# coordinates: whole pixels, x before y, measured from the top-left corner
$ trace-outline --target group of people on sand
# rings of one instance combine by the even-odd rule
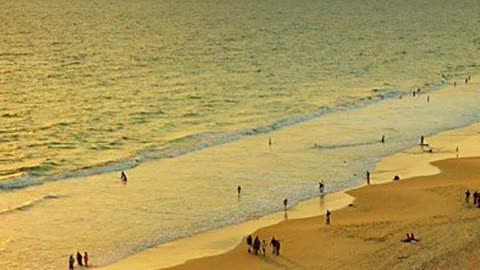
[[[266,256],[267,248],[268,246],[266,240],[261,240],[257,235],[254,240],[252,236],[253,235],[248,235],[246,239],[247,247],[247,252],[256,256],[261,255]],[[275,255],[279,256],[280,254],[280,241],[272,237],[270,244],[272,247],[272,254]]]
[[[83,257],[80,252],[77,252],[76,255],[76,259],[78,266],[83,267],[89,267],[89,257],[87,252],[85,250]],[[69,270],[73,270],[74,269],[75,261],[73,254],[69,256]]]
[[[412,232],[411,234],[407,233],[406,236],[406,238],[402,240],[402,242],[411,243],[415,243],[420,241],[419,239],[415,238],[414,234]]]
[[[476,191],[472,194],[471,193],[469,189],[467,189],[467,191],[465,193],[465,199],[466,203],[469,203],[470,201],[470,196],[472,195],[473,199],[473,203],[475,206],[476,204],[479,209],[480,207],[480,193]]]

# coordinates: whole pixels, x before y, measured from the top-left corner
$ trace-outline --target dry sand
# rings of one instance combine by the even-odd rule
[[[480,159],[473,156],[480,156],[480,125],[476,124],[465,128],[444,132],[426,140],[433,149],[433,153],[424,152],[427,148],[416,147],[381,160],[372,175],[372,182],[377,184],[334,195],[331,199],[326,198],[320,211],[331,206],[336,208],[351,201],[350,195],[355,197],[353,205],[332,213],[332,225],[326,226],[323,216],[309,217],[319,212],[318,199],[293,208],[288,220],[272,226],[282,217],[278,213],[253,222],[206,233],[192,238],[180,240],[150,249],[104,269],[163,269],[167,266],[181,263],[191,258],[202,257],[168,269],[273,269],[441,269],[474,269],[476,249],[480,246],[476,229],[480,210],[464,202],[464,193],[467,188],[480,190]],[[253,234],[268,240],[274,235],[282,241],[282,253],[279,258],[269,254],[265,257],[255,257],[246,253],[245,239],[232,250],[220,255],[211,256],[239,241],[239,235],[245,235],[262,225],[266,226]],[[408,244],[400,241],[411,231],[422,240],[418,243]],[[402,180],[398,182],[391,181],[394,175],[399,175]],[[458,159],[456,150],[459,146]]]

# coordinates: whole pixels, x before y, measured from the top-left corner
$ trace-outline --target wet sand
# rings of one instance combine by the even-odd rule
[[[474,189],[480,175],[475,166],[480,165],[480,158],[461,158],[480,156],[479,134],[480,125],[476,124],[468,127],[441,133],[425,140],[431,147],[416,147],[380,160],[372,174],[372,183],[377,184],[343,193],[329,194],[323,202],[316,199],[301,204],[288,211],[289,220],[270,226],[284,218],[281,212],[261,219],[161,245],[104,268],[107,269],[161,269],[190,260],[171,269],[208,269],[214,264],[221,269],[243,269],[247,265],[257,269],[324,269],[340,268],[345,269],[381,269],[385,268],[410,269],[410,265],[427,268],[444,262],[445,252],[458,252],[462,245],[473,241],[474,236],[468,233],[456,234],[474,226],[475,219],[470,220],[478,211],[471,212],[462,203],[465,188]],[[256,258],[247,254],[245,244],[239,244],[240,238],[260,227],[265,227],[254,234],[269,240],[272,235],[282,240],[282,256],[276,257]],[[324,217],[318,213],[348,205],[351,201],[351,196],[355,197],[354,206],[333,212],[331,226],[324,225]],[[422,241],[414,245],[399,242],[407,232],[414,232]],[[402,180],[392,183],[393,175],[399,175]],[[419,250],[429,256],[416,255]],[[433,153],[424,152],[432,147]],[[432,239],[428,242],[424,242],[427,236]],[[459,146],[458,160],[456,150]],[[454,160],[437,161],[450,158]],[[445,235],[452,238],[444,239]],[[207,258],[188,260],[201,257]]]

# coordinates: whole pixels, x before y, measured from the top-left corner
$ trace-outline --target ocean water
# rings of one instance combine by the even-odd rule
[[[0,198],[0,269],[62,269],[69,254],[77,250],[89,250],[95,263],[100,265],[112,262],[152,245],[256,217],[280,209],[282,199],[287,196],[292,203],[315,196],[317,179],[327,180],[329,192],[361,184],[364,170],[381,157],[414,145],[420,136],[470,124],[480,119],[478,91],[442,90],[446,85],[467,75],[478,73],[480,66],[480,6],[477,1],[332,1],[140,1],[45,1],[3,0],[0,14]],[[131,180],[127,186],[118,184],[118,172],[126,168]],[[239,202],[234,193],[238,183],[245,187],[245,196]],[[421,96],[412,99],[410,91],[421,87]],[[384,145],[377,143],[382,134],[386,134],[388,143]],[[267,146],[268,137],[273,137],[273,147]],[[432,102],[425,102],[426,91]]]

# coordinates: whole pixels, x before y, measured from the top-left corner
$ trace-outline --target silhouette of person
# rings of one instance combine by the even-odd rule
[[[237,187],[237,194],[239,198],[241,196],[242,188],[240,185]]]
[[[319,182],[319,191],[320,195],[324,195],[325,189],[325,184],[323,180]]]
[[[253,244],[253,240],[251,235],[248,235],[247,239],[246,240],[248,248],[247,250],[249,254],[251,251],[251,249]]]
[[[75,259],[74,259],[73,255],[70,255],[69,260],[69,270],[73,270],[74,268]]]
[[[253,244],[254,255],[256,255],[257,256],[259,252],[261,243],[258,236],[256,236],[254,241]]]
[[[277,245],[277,241],[273,236],[270,242],[271,247],[272,245],[272,254],[276,255],[274,254],[276,254]]]
[[[276,240],[276,255],[279,256],[280,255],[280,251],[281,245],[279,240]]]
[[[267,255],[266,254],[267,244],[265,240],[262,240],[261,248],[262,250],[263,256]]]
[[[122,182],[126,183],[128,180],[128,178],[125,172],[123,170],[121,173],[121,177],[120,177],[122,181]]]
[[[385,143],[385,135],[382,135],[381,140],[382,143]]]
[[[84,263],[85,267],[88,267],[89,259],[88,253],[85,251],[84,254],[83,259],[84,257]]]
[[[331,213],[328,209],[326,212],[326,225],[330,225],[331,221]]]
[[[467,204],[469,201],[470,196],[470,192],[467,188],[467,191],[465,193],[465,200]]]
[[[78,251],[76,255],[77,260],[77,264],[80,266],[83,266],[83,258],[82,256]]]
[[[367,185],[370,185],[370,173],[367,169],[366,173]]]
[[[288,204],[288,200],[286,197],[283,201],[284,209],[286,212]]]

